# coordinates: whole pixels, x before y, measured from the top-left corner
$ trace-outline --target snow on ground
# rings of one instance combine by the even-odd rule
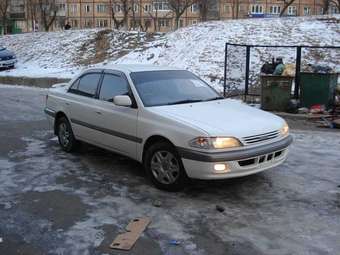
[[[19,60],[16,70],[1,72],[0,75],[71,77],[85,67],[95,65],[136,63],[174,66],[191,70],[213,84],[216,88],[221,89],[223,76],[224,54],[224,48],[225,42],[238,43],[280,45],[340,45],[340,15],[329,16],[310,17],[236,20],[207,22],[181,29],[171,33],[165,34],[148,35],[144,33],[101,30],[79,30],[60,32],[13,35],[0,38],[0,43],[16,52]],[[245,64],[245,48],[239,47],[229,47],[228,83],[231,88],[243,87]],[[273,49],[254,48],[251,55],[251,80],[255,79],[263,62],[271,59],[272,56],[282,56],[286,63],[294,62],[295,50],[289,48],[277,50]],[[329,65],[336,71],[340,71],[340,51],[334,50],[303,50],[303,63],[305,67],[308,63]]]

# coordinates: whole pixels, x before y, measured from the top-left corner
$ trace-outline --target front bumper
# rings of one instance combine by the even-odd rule
[[[6,68],[16,65],[14,64],[18,62],[17,61],[16,59],[11,59],[9,60],[0,60],[0,68]]]
[[[227,152],[217,152],[213,153],[197,151],[183,148],[177,148],[181,156],[184,167],[189,177],[199,179],[221,179],[244,176],[260,172],[283,163],[287,156],[288,152],[288,146],[292,143],[293,139],[290,135],[279,141],[261,146],[246,148],[241,148],[243,149]],[[213,167],[217,164],[226,164],[226,169],[222,171],[216,171]]]

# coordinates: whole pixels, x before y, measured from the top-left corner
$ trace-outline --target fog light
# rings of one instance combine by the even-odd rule
[[[214,166],[214,170],[217,171],[223,171],[227,169],[227,168],[225,164],[215,164]]]

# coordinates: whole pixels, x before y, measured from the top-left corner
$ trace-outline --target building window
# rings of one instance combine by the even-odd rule
[[[139,8],[138,9],[138,4],[134,4],[133,6],[133,10],[134,12],[138,12]]]
[[[78,26],[78,20],[71,20],[71,26],[75,28],[79,27]]]
[[[287,12],[287,14],[293,16],[297,15],[297,10],[296,6],[289,6]]]
[[[170,26],[170,22],[169,19],[160,19],[159,22],[159,27],[169,27]]]
[[[320,7],[322,8],[319,8],[319,13],[320,15],[324,14],[324,8]]]
[[[120,12],[122,12],[122,8],[120,4],[115,4],[113,7],[115,13]]]
[[[311,9],[310,7],[304,7],[304,15],[306,16],[310,15]]]
[[[192,25],[193,25],[197,24],[197,20],[193,20],[191,21]]]
[[[335,6],[331,6],[330,9],[330,14],[337,14],[338,12],[338,8]]]
[[[91,12],[91,6],[87,4],[87,5],[84,6],[84,11],[87,13]]]
[[[155,2],[153,5],[153,9],[159,11],[168,11],[169,9],[167,3],[168,2]]]
[[[108,20],[104,19],[97,19],[96,22],[96,27],[108,27]]]
[[[280,6],[270,6],[270,14],[280,14],[281,8]]]
[[[107,11],[107,6],[103,4],[97,4],[96,9],[97,7],[97,12],[100,13],[106,13]]]
[[[231,6],[226,4],[224,6],[224,11],[226,14],[230,14],[231,12]]]
[[[181,19],[179,21],[179,27],[184,27],[184,21],[185,20]]]
[[[254,14],[263,14],[263,6],[261,5],[252,5],[251,8],[251,13]]]
[[[74,14],[75,13],[77,13],[77,5],[75,4],[71,4],[70,7],[70,12]]]
[[[66,5],[64,4],[59,4],[58,6],[57,4],[58,11],[65,11],[66,9]]]
[[[195,3],[191,5],[191,11],[192,13],[196,13],[199,12],[199,7],[197,3]]]
[[[152,5],[150,4],[145,4],[144,7],[144,12],[151,12],[152,10]]]
[[[92,20],[85,20],[84,24],[86,28],[91,28],[92,26]]]

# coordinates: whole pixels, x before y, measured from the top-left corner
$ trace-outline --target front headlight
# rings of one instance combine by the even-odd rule
[[[289,133],[289,127],[287,123],[285,122],[284,126],[280,129],[281,135],[284,136],[288,135]]]
[[[233,148],[242,146],[242,145],[238,139],[231,137],[199,137],[194,139],[189,142],[189,146],[202,149],[222,149]]]

